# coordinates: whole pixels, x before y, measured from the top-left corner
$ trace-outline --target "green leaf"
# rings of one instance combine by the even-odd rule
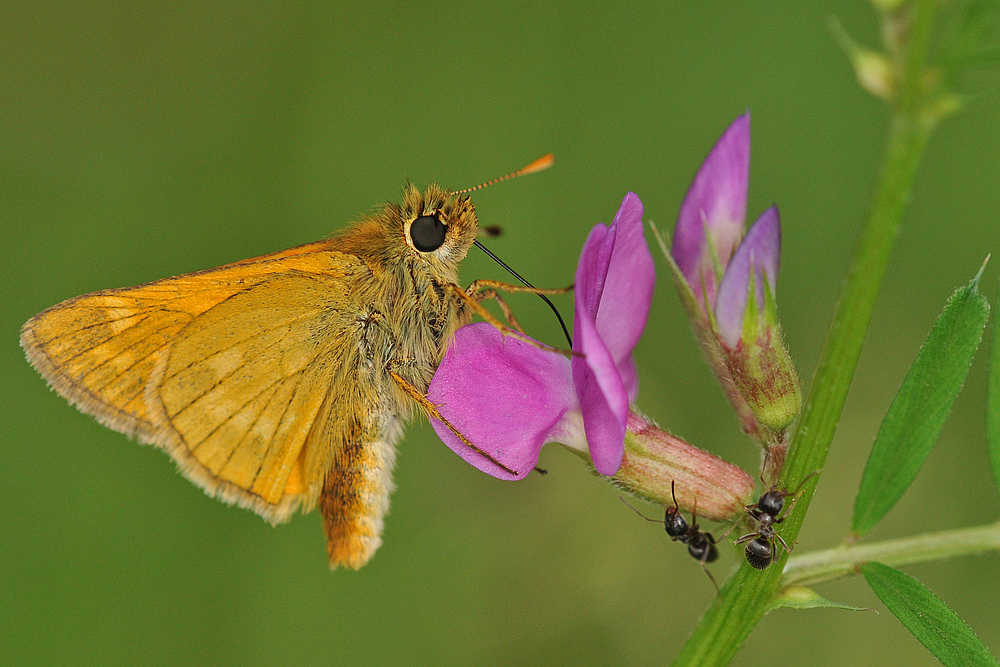
[[[988,318],[989,304],[977,288],[985,263],[971,283],[954,293],[936,322],[905,378],[882,423],[866,465],[855,504],[852,530],[857,536],[867,533],[896,503],[911,483],[926,459],[962,387]]]
[[[1000,665],[996,659],[976,636],[970,627],[963,621],[941,600],[914,578],[893,568],[874,561],[862,566],[862,573],[875,593],[885,605],[910,632],[944,665]]]
[[[834,608],[855,611],[875,611],[871,609],[834,602],[822,597],[810,588],[801,586],[790,586],[783,589],[773,600],[771,606],[772,610],[779,607],[786,607],[802,609],[817,608]]]
[[[987,419],[988,449],[996,484],[1000,490],[1000,330],[994,317],[992,333],[992,343],[989,364],[989,372],[987,396]]]

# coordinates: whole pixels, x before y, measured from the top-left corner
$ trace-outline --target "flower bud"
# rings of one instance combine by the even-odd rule
[[[748,115],[743,115],[728,128],[703,163],[685,199],[675,229],[673,245],[667,259],[710,366],[737,413],[744,431],[769,449],[785,442],[784,429],[795,419],[802,405],[797,374],[782,340],[774,298],[780,257],[780,223],[777,207],[768,208],[747,231],[743,232],[749,165],[750,132]]]
[[[738,392],[754,414],[757,422],[773,433],[781,433],[797,416],[801,407],[801,395],[798,377],[782,338],[774,295],[780,248],[780,226],[777,208],[773,207],[763,213],[751,228],[734,256],[720,285],[716,303],[716,324],[719,343],[727,370]]]
[[[775,324],[763,327],[755,337],[739,341],[735,348],[725,350],[727,368],[738,391],[752,411],[758,422],[772,432],[780,433],[795,420],[801,408],[801,394],[798,376],[782,340],[780,327]]]

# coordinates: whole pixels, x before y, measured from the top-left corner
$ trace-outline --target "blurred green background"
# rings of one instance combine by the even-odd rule
[[[309,6],[247,3],[5,3],[0,13],[0,233],[4,250],[0,331],[0,464],[4,482],[0,550],[0,661],[13,663],[280,664],[653,664],[671,659],[716,591],[685,549],[620,504],[617,492],[558,447],[542,452],[549,475],[506,484],[470,468],[439,442],[425,422],[414,423],[402,444],[384,547],[362,572],[329,571],[317,513],[273,529],[251,513],[214,502],[176,473],[167,456],[101,427],[57,397],[25,362],[17,342],[19,326],[34,313],[71,296],[211,267],[318,239],[381,202],[397,199],[404,180],[465,188],[553,151],[555,168],[475,194],[481,222],[505,227],[489,246],[537,285],[562,286],[571,282],[579,248],[593,223],[609,221],[628,189],[641,195],[648,218],[669,229],[694,172],[722,129],[747,108],[754,119],[749,216],[777,201],[783,218],[784,252],[779,298],[787,339],[805,381],[811,377],[881,159],[888,118],[882,104],[859,89],[825,24],[835,14],[858,40],[878,45],[875,15],[866,2],[672,3],[412,3]],[[1000,119],[995,92],[941,128],[928,149],[841,426],[797,549],[832,547],[844,537],[865,457],[890,399],[947,297],[974,274],[987,253],[999,251]],[[637,352],[642,384],[639,406],[674,432],[756,473],[757,458],[704,365],[661,259],[660,280],[648,328]],[[829,598],[882,610],[879,615],[828,610],[773,612],[752,633],[736,664],[934,664],[929,654],[888,614],[861,580],[851,579],[819,588]],[[985,366],[982,351],[929,463],[872,539],[993,521],[999,506],[984,447]],[[1000,650],[1000,556],[992,555],[907,568],[954,608],[995,652]],[[538,299],[516,295],[509,300],[530,332],[558,344],[558,327]],[[463,264],[463,280],[505,277],[501,269],[474,251]],[[725,549],[713,572],[721,581],[737,556]],[[983,282],[995,302],[996,261]]]

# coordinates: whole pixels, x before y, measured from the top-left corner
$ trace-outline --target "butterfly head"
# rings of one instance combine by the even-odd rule
[[[399,212],[403,228],[404,239],[409,249],[416,253],[416,257],[437,268],[455,269],[475,240],[478,232],[478,223],[474,205],[467,196],[453,195],[449,191],[432,184],[423,193],[410,184],[404,192],[403,202]]]

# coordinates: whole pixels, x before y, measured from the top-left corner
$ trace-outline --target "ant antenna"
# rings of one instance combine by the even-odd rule
[[[497,178],[492,179],[473,187],[451,192],[451,194],[456,195],[464,194],[475,191],[500,182],[546,169],[552,165],[554,161],[554,154],[548,153],[522,168]]]

